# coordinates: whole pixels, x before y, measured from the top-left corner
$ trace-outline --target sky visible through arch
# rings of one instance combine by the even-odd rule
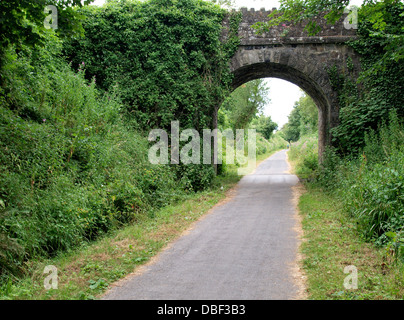
[[[263,111],[266,116],[271,116],[272,120],[277,123],[279,129],[288,122],[288,117],[295,103],[301,96],[303,92],[299,87],[287,81],[274,78],[266,78],[265,81],[270,90],[269,97],[271,102],[265,106]],[[257,10],[264,8],[268,10],[279,7],[279,0],[234,0],[235,6],[237,8],[245,7],[249,8],[253,8]],[[363,2],[363,0],[351,0],[350,4],[360,6]],[[103,5],[107,0],[96,0],[91,4],[96,5]]]

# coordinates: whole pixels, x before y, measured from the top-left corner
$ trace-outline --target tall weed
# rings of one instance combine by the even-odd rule
[[[312,179],[318,167],[318,140],[316,135],[308,135],[302,136],[300,140],[291,144],[289,154],[289,159],[295,162],[296,174],[302,178],[307,179]]]

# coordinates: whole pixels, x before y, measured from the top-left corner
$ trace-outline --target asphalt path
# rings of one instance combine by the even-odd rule
[[[282,150],[262,162],[253,173],[245,176],[239,182],[231,199],[213,208],[211,212],[197,222],[190,231],[180,237],[141,270],[114,285],[102,298],[108,300],[120,299],[181,300],[251,300],[294,299],[298,296],[299,288],[294,279],[293,271],[296,267],[298,241],[297,223],[292,187],[298,183],[298,177],[288,173],[289,168],[286,151]]]

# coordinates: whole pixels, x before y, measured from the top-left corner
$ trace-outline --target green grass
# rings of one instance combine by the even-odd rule
[[[313,187],[307,184],[304,192],[299,199],[299,210],[302,217],[303,238],[301,249],[303,256],[303,268],[307,276],[307,290],[309,299],[355,300],[400,299],[404,299],[404,268],[402,264],[395,262],[391,255],[386,249],[377,247],[373,244],[363,241],[356,229],[355,223],[344,211],[341,203],[331,195],[325,194],[321,189]],[[358,289],[345,289],[344,280],[349,274],[344,273],[344,268],[350,265],[356,266],[358,273]]]
[[[341,197],[341,194],[348,194],[359,181],[352,178],[358,176],[357,167],[350,165],[350,174],[344,175],[339,171],[339,179],[329,177],[324,175],[320,176],[326,183],[320,184],[316,175],[317,167],[315,163],[317,159],[316,136],[303,136],[301,140],[292,145],[288,155],[292,167],[292,171],[301,178],[303,191],[300,197],[298,206],[301,217],[303,233],[303,239],[300,249],[303,257],[302,266],[307,278],[307,287],[308,299],[355,300],[404,299],[404,265],[395,258],[394,252],[389,250],[389,246],[379,246],[365,238],[357,219],[350,211],[353,207],[347,206],[347,197]],[[357,289],[346,289],[343,281],[352,274],[343,272],[346,266],[355,266],[357,273]],[[351,195],[351,200],[356,199],[356,195]],[[342,178],[343,187],[338,185]]]

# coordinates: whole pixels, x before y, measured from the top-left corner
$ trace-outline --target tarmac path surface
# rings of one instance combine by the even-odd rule
[[[295,280],[300,276],[295,274],[299,238],[297,228],[296,210],[293,200],[293,187],[298,184],[298,177],[288,173],[289,167],[285,149],[276,153],[261,163],[252,174],[244,176],[238,184],[233,197],[222,204],[214,207],[211,212],[198,221],[191,230],[177,239],[157,256],[153,262],[145,265],[141,272],[137,272],[114,285],[102,298],[106,300],[124,300],[134,299],[167,300],[245,300],[298,299],[300,287]]]

